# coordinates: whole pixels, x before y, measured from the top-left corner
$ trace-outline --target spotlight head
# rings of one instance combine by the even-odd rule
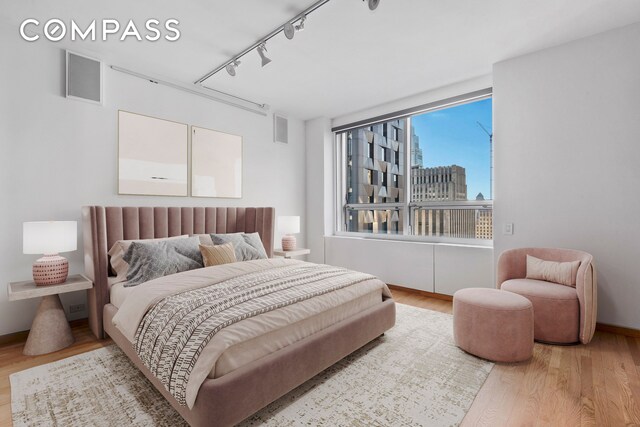
[[[377,8],[380,2],[380,0],[368,0],[368,5],[369,9],[373,11],[374,10]]]
[[[286,23],[283,28],[284,33],[286,37],[290,40],[294,38],[295,33],[304,30],[304,24],[306,19],[306,15],[303,15],[300,20],[298,25],[295,25],[291,22]]]
[[[267,51],[265,41],[258,46],[257,51],[259,55],[261,58],[261,63],[262,67],[263,67],[272,61],[272,60],[267,57],[266,58],[265,52]]]
[[[228,64],[225,68],[227,72],[230,76],[236,76],[236,68],[239,66],[241,62],[237,60],[232,61],[234,62]]]
[[[290,40],[294,38],[295,33],[295,29],[293,24],[289,22],[285,24],[283,29],[285,34],[286,38]]]

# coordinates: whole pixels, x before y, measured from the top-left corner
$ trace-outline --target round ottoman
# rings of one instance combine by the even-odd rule
[[[468,288],[457,291],[453,298],[453,314],[454,338],[456,345],[467,352],[485,359],[500,362],[517,362],[527,360],[532,356],[534,340],[534,317],[532,304],[527,298],[507,291],[485,288]]]

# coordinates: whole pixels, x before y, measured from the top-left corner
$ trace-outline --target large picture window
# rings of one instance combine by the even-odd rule
[[[357,126],[336,132],[339,167],[338,191],[341,199],[339,231],[350,233],[366,233],[380,235],[394,235],[419,236],[426,239],[489,240],[493,239],[492,205],[492,100],[489,92],[481,96],[433,105],[426,109],[391,120]]]

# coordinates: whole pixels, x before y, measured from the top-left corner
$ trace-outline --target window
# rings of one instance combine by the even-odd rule
[[[342,200],[339,231],[361,233],[414,236],[427,239],[478,240],[489,240],[493,239],[492,206],[492,101],[489,89],[480,96],[461,98],[455,102],[443,101],[438,105],[431,105],[398,119],[337,130],[336,137],[339,147],[339,193]]]

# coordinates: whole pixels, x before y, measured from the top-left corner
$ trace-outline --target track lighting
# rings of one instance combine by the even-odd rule
[[[259,55],[261,58],[261,63],[262,67],[263,67],[272,61],[272,60],[267,57],[266,57],[265,53],[267,50],[265,41],[257,47],[257,51]]]
[[[368,0],[368,5],[369,9],[373,11],[374,10],[377,8],[380,2],[380,0]],[[362,0],[364,1],[366,0]]]
[[[307,16],[329,2],[331,0],[317,0],[316,2],[296,16],[293,20],[280,25],[270,32],[262,37],[256,42],[235,55],[233,60],[229,60],[223,63],[194,82],[194,84],[201,84],[215,74],[224,69],[232,76],[236,76],[236,69],[240,63],[238,59],[256,49],[262,60],[263,67],[272,61],[271,59],[265,56],[266,48],[266,43],[272,38],[283,32],[288,40],[294,39],[295,33],[303,30]],[[380,0],[362,0],[368,2],[368,7],[371,11],[375,10],[379,6]]]
[[[298,25],[295,25],[291,22],[286,23],[283,28],[284,33],[286,37],[286,38],[290,40],[294,38],[295,33],[304,30],[304,24],[306,19],[306,15],[303,15]]]
[[[240,61],[236,60],[234,60],[234,61],[228,64],[225,68],[229,75],[231,76],[235,76],[236,74],[236,69],[241,63]]]
[[[235,69],[239,63],[238,59],[255,50],[267,42],[272,38],[285,31],[285,36],[290,39],[294,36],[296,31],[301,31],[304,27],[304,22],[309,15],[330,1],[331,0],[318,0],[312,5],[297,15],[292,21],[282,24],[269,33],[262,37],[255,43],[249,46],[240,52],[233,56],[234,59],[223,63],[211,71],[207,73],[193,83],[197,85],[202,83],[223,69],[226,69],[231,76],[235,75]],[[271,60],[263,55],[266,49],[258,51],[263,61],[263,66]],[[298,25],[293,25],[292,22],[298,22]]]

